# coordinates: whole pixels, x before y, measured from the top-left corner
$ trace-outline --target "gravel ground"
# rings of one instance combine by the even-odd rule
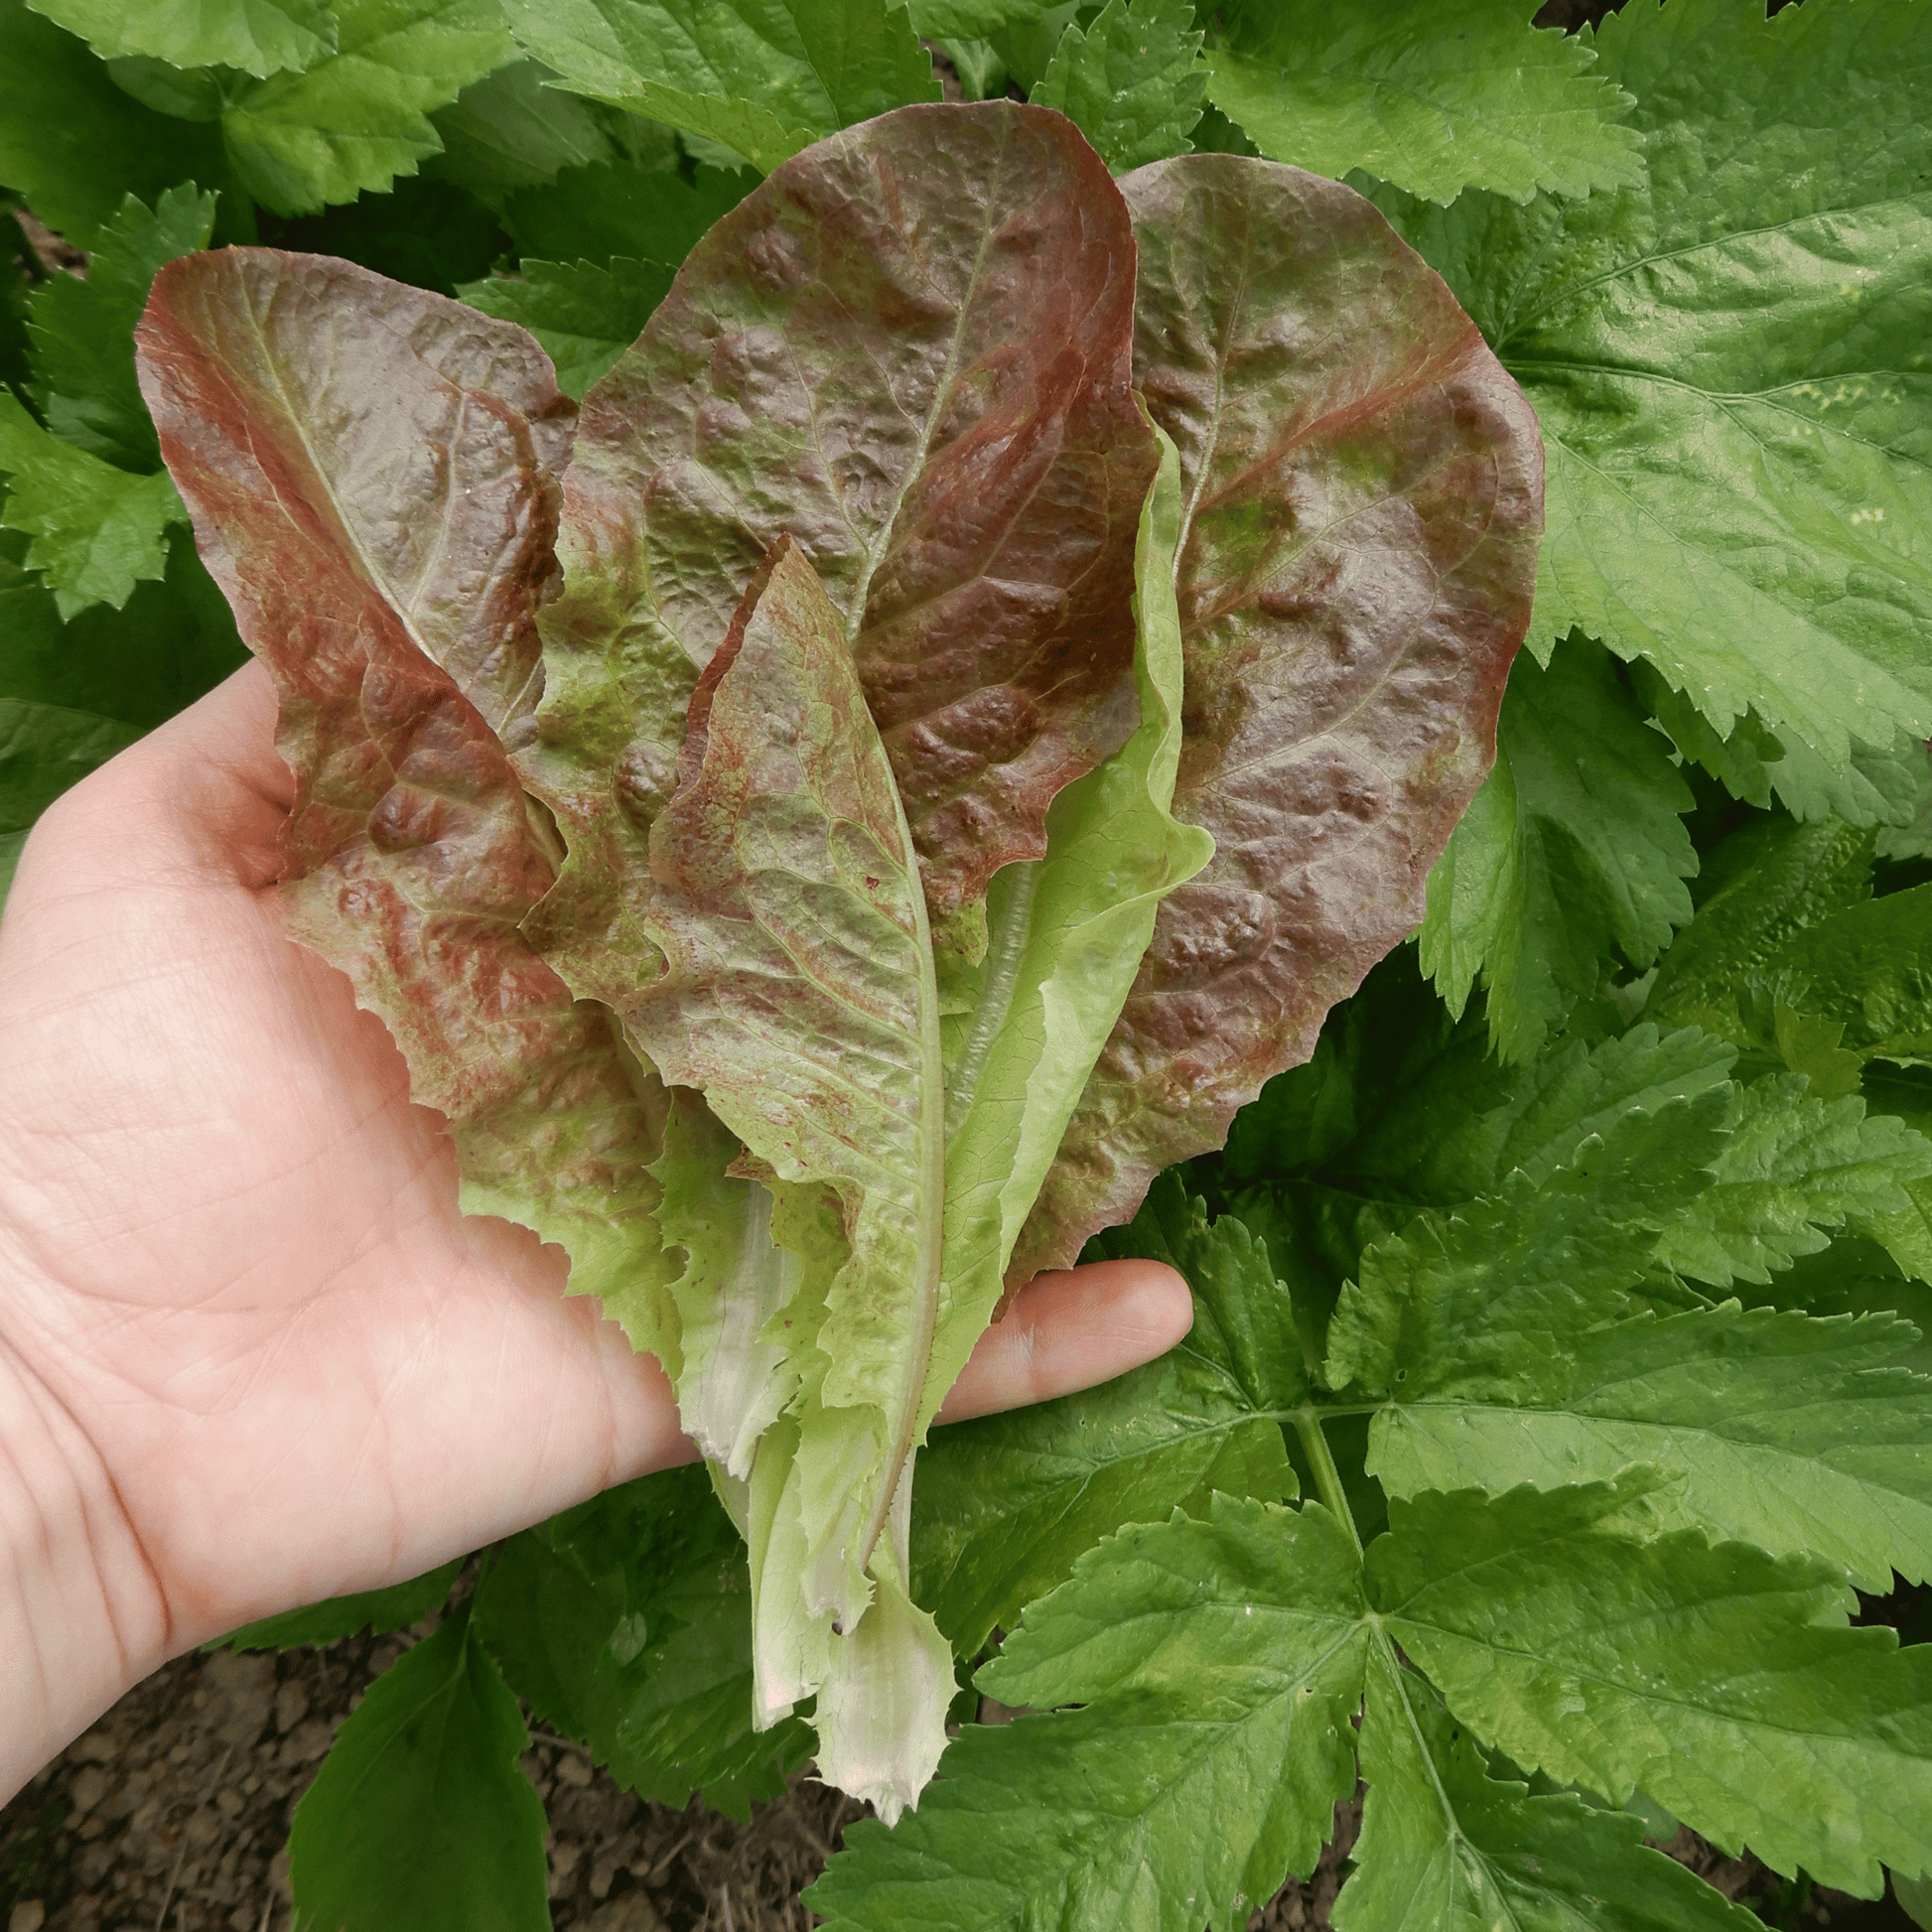
[[[0,1925],[13,1932],[289,1932],[291,1916],[284,1846],[293,1809],[362,1689],[412,1638],[409,1633],[278,1655],[190,1655],[141,1684],[0,1812]],[[804,1932],[813,1922],[797,1899],[863,1808],[806,1779],[743,1826],[695,1805],[680,1814],[641,1802],[595,1769],[583,1749],[539,1732],[524,1763],[549,1808],[552,1923],[563,1932]],[[1830,1924],[1838,1932],[1912,1932],[1898,1909],[1821,1892],[1799,1901],[1756,1862],[1725,1860],[1687,1832],[1665,1849],[1789,1932]],[[1292,1882],[1251,1921],[1250,1932],[1320,1932],[1328,1917],[1359,1823],[1359,1807],[1338,1807],[1335,1837],[1308,1883]]]

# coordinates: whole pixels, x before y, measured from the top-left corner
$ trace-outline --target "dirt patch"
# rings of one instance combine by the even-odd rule
[[[291,1921],[285,1843],[294,1808],[360,1693],[422,1631],[277,1655],[197,1655],[177,1660],[133,1691],[0,1812],[0,1928],[14,1932],[289,1932]],[[582,1748],[538,1730],[524,1764],[548,1807],[553,1925],[568,1932],[804,1932],[813,1922],[797,1900],[864,1808],[807,1779],[741,1825],[695,1805],[680,1813],[642,1802],[596,1769]],[[1837,1932],[1912,1932],[1897,1907],[1792,1888],[1753,1860],[1728,1861],[1686,1832],[1665,1849],[1786,1932],[1829,1925]],[[1337,1807],[1335,1837],[1308,1881],[1293,1881],[1250,1921],[1250,1932],[1324,1932],[1359,1827],[1359,1803]]]

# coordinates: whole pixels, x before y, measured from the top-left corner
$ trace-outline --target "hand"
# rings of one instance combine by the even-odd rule
[[[292,781],[272,747],[275,697],[253,664],[60,799],[27,841],[0,935],[0,1797],[10,1792],[124,1688],[174,1654],[254,1616],[410,1577],[622,1480],[691,1457],[665,1376],[587,1301],[564,1298],[565,1258],[520,1226],[459,1215],[454,1161],[438,1115],[410,1104],[404,1064],[380,1023],[355,1009],[346,979],[283,936],[274,877]],[[1192,1310],[1178,1277],[1154,1263],[1111,1263],[1036,1280],[983,1341],[940,1415],[945,1422],[1103,1381],[1167,1349],[1186,1331]]]

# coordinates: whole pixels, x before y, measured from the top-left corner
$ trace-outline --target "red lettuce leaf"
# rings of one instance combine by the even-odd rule
[[[1015,1258],[1013,1273],[1069,1262],[1092,1231],[1129,1218],[1160,1169],[1222,1144],[1232,1115],[1274,1074],[1309,1057],[1325,1012],[1422,918],[1424,879],[1494,758],[1496,720],[1509,665],[1528,625],[1542,511],[1542,451],[1535,414],[1443,284],[1365,200],[1344,187],[1275,163],[1199,154],[1143,168],[1122,180],[1141,245],[1136,371],[1153,416],[1179,448],[1184,513],[1175,572],[1184,649],[1183,745],[1173,811],[1213,834],[1214,859],[1164,902],[1136,985],[1083,1097]]]
[[[528,743],[542,673],[534,611],[555,576],[556,469],[568,453],[573,414],[541,350],[522,331],[344,262],[262,249],[232,249],[181,258],[159,276],[137,337],[141,383],[204,557],[281,694],[278,746],[297,776],[283,890],[291,934],[349,975],[359,1003],[383,1020],[408,1062],[413,1097],[447,1115],[471,1209],[508,1214],[572,1253],[572,1289],[600,1293],[641,1345],[661,1346],[654,1321],[656,1184],[644,1171],[657,1152],[662,1093],[600,1007],[578,1002],[517,928],[554,881],[559,849],[554,829],[522,789],[511,751]]]
[[[566,489],[560,548],[568,589],[544,617],[549,685],[542,717],[541,783],[571,846],[563,887],[545,914],[546,949],[581,993],[601,993],[621,979],[632,926],[626,899],[647,871],[644,838],[672,787],[687,694],[719,644],[758,562],[782,532],[797,541],[830,594],[904,802],[935,922],[974,952],[973,917],[995,870],[1042,854],[1051,797],[1123,743],[1135,724],[1134,627],[1129,603],[1138,515],[1157,458],[1131,393],[1134,243],[1126,208],[1104,166],[1064,117],[1010,102],[907,107],[815,145],[780,168],[700,241],[637,344],[587,396]]]

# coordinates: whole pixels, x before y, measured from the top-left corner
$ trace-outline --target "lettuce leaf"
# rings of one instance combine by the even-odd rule
[[[572,1254],[571,1290],[598,1293],[639,1346],[661,1346],[659,1239],[651,1216],[662,1091],[598,1008],[577,1001],[516,928],[555,879],[556,837],[526,797],[511,759],[529,737],[539,654],[533,612],[554,571],[555,474],[568,452],[573,412],[527,336],[455,303],[328,259],[237,248],[185,257],[161,271],[138,337],[141,384],[209,568],[234,608],[244,639],[274,674],[283,705],[277,745],[298,776],[285,887],[290,932],[350,975],[358,1001],[384,1021],[409,1065],[414,1097],[448,1116],[468,1209],[521,1220]]]
[[[547,677],[538,789],[555,810],[571,854],[542,925],[546,951],[581,995],[622,999],[629,895],[649,868],[643,842],[672,784],[686,702],[769,544],[788,530],[817,571],[838,614],[902,795],[933,919],[969,958],[981,946],[978,903],[1001,866],[1041,856],[1052,796],[1126,741],[1134,722],[1134,626],[1127,599],[1139,514],[1156,463],[1154,439],[1130,392],[1132,228],[1104,166],[1061,116],[1007,102],[911,108],[819,144],[780,170],[711,228],[634,346],[585,399],[558,544],[567,590],[543,615]]]
[[[1136,368],[1155,419],[1178,446],[1184,510],[1175,569],[1184,651],[1186,743],[1173,809],[1216,839],[1213,862],[1165,904],[1137,983],[1060,1149],[1015,1266],[1065,1264],[1094,1230],[1129,1217],[1159,1169],[1222,1143],[1232,1116],[1274,1072],[1308,1057],[1324,1015],[1422,916],[1422,882],[1494,756],[1496,718],[1510,661],[1527,625],[1541,504],[1540,439],[1529,408],[1441,284],[1352,191],[1283,167],[1232,156],[1196,155],[1140,170],[1123,181],[1142,246]]]

